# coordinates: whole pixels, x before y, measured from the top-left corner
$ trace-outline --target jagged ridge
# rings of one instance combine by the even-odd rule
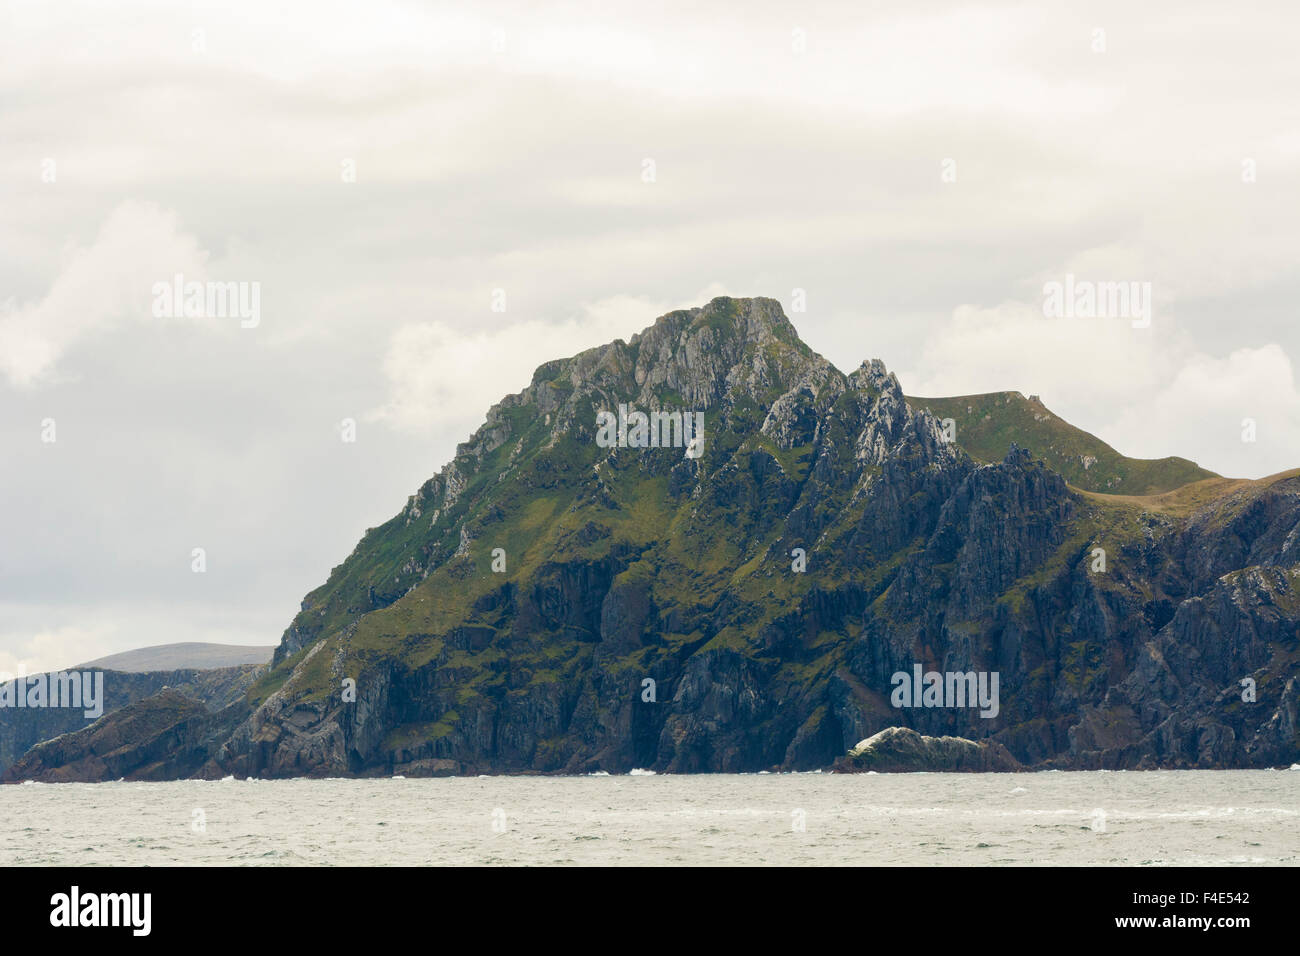
[[[846,376],[804,345],[774,300],[719,298],[701,308],[669,313],[642,334],[539,367],[529,387],[492,407],[484,424],[390,522],[369,532],[323,586],[308,595],[235,729],[199,771],[203,775],[625,771],[637,765],[678,772],[826,767],[856,743],[893,724],[925,734],[997,742],[1025,766],[1260,766],[1296,760],[1299,481],[1294,477],[1230,485],[1186,514],[1146,507],[1140,499],[1081,494],[1045,463],[1014,446],[1002,460],[983,465],[943,439],[934,415],[908,404],[895,377],[877,360]],[[996,670],[1002,674],[1000,713],[990,721],[967,709],[896,710],[889,703],[890,675],[916,663],[941,671]],[[678,449],[600,448],[594,440],[596,413],[622,403],[650,409],[700,409],[705,416],[705,454],[693,460]],[[1257,702],[1233,705],[1244,677],[1257,681]],[[1095,546],[1108,551],[1107,572],[1089,570]],[[807,551],[806,573],[791,570],[796,547]],[[491,570],[496,547],[508,556],[504,574]],[[355,681],[356,701],[344,699],[345,681]]]

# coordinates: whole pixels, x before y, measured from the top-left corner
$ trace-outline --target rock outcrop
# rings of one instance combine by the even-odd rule
[[[974,741],[963,738],[946,736],[936,737],[924,736],[909,728],[889,727],[860,742],[835,764],[834,771],[846,773],[875,771],[880,772],[1008,772],[1024,769],[1005,747],[995,741]]]
[[[181,779],[201,772],[212,747],[231,731],[248,709],[242,701],[213,714],[200,702],[170,687],[156,694],[130,704],[87,728],[37,744],[7,770],[0,780],[13,783],[31,780],[50,783],[88,781]]]
[[[253,664],[233,667],[137,672],[103,670],[103,716],[108,716],[128,705],[150,697],[168,686],[210,709],[220,709],[243,698],[260,667]],[[0,709],[0,774],[31,748],[44,741],[87,728],[96,718],[87,718],[82,707],[6,708]],[[81,665],[78,670],[101,670],[93,665]]]
[[[740,771],[826,768],[884,728],[906,728],[922,738],[959,738],[1026,767],[1263,767],[1300,761],[1296,719],[1300,661],[1300,479],[1293,473],[1255,482],[1203,477],[1194,466],[1142,472],[1147,483],[1186,473],[1199,480],[1145,497],[1101,494],[1073,487],[1033,448],[1039,430],[992,462],[973,460],[929,412],[907,401],[896,377],[875,360],[846,376],[806,346],[773,300],[718,298],[701,308],[668,313],[639,335],[540,366],[524,391],[501,400],[451,461],[308,595],[277,649],[272,668],[252,686],[236,726],[221,738],[183,726],[176,736],[195,752],[169,764],[148,753],[132,766],[165,772],[248,776],[513,772]],[[891,698],[896,676],[919,666],[927,672],[1000,675],[996,716],[966,705],[903,707]],[[674,443],[669,426],[654,447],[597,443],[599,414],[625,409],[704,416],[698,455]],[[950,762],[962,744],[915,750]],[[1135,475],[1123,461],[1107,460],[1108,475]]]

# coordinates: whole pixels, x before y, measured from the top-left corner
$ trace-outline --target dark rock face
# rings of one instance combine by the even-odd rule
[[[201,703],[170,687],[154,695],[130,704],[89,727],[39,744],[17,761],[0,777],[0,781],[14,783],[29,780],[53,783],[62,782],[128,780],[166,780],[188,777],[200,772],[218,738],[228,734],[248,708],[241,702],[213,715]]]
[[[168,686],[211,708],[220,708],[242,698],[259,667],[252,665],[225,668],[138,672],[103,671],[103,711],[106,716],[132,703],[151,696]],[[94,718],[86,718],[84,708],[5,708],[0,711],[0,774],[32,747],[45,740],[84,729],[94,722]]]
[[[1171,621],[1139,652],[1132,671],[1096,704],[1083,709],[1081,722],[1070,731],[1071,751],[1086,765],[1145,769],[1163,766],[1253,766],[1286,765],[1296,760],[1300,688],[1297,625],[1295,617],[1296,569],[1254,567],[1218,578],[1205,595],[1188,598],[1179,605]],[[1242,686],[1249,680],[1256,693],[1249,696]]]
[[[490,409],[485,424],[391,521],[369,532],[323,586],[308,596],[242,713],[223,737],[213,719],[183,736],[188,756],[139,762],[151,772],[265,776],[511,772],[742,771],[828,767],[861,741],[889,728],[894,761],[976,767],[1255,767],[1296,763],[1300,652],[1300,480],[1294,474],[1253,483],[1214,479],[1148,500],[1081,493],[1025,448],[982,466],[946,442],[934,417],[909,406],[895,377],[876,360],[845,376],[803,344],[774,301],[717,299],[702,308],[668,314],[638,336],[539,367],[530,386]],[[596,415],[619,406],[704,414],[703,454],[673,448],[597,447]],[[927,672],[1000,675],[996,715],[970,705],[901,707],[892,698],[895,676],[919,665]]]

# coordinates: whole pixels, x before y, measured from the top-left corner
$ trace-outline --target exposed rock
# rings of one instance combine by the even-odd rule
[[[83,781],[98,782],[117,780],[166,780],[192,776],[200,770],[219,738],[229,733],[247,709],[242,702],[213,714],[200,702],[171,687],[133,703],[95,722],[90,727],[38,744],[5,771],[0,782],[13,783],[31,780],[50,783]]]
[[[1005,747],[994,741],[974,741],[959,737],[944,736],[938,737],[924,736],[909,728],[889,727],[861,741],[834,765],[834,771],[846,773],[873,771],[884,772],[1009,772],[1023,769]]]
[[[171,687],[211,709],[220,709],[242,698],[261,666],[246,665],[236,667],[139,672],[103,670],[103,717],[131,704],[153,695],[165,687]],[[5,708],[0,711],[0,773],[37,743],[87,728],[96,718],[86,718],[84,708],[49,707],[45,708]],[[81,665],[78,670],[99,670],[92,665]]]
[[[1294,473],[1252,483],[1220,479],[1177,459],[1137,464],[1063,423],[1036,421],[1019,396],[974,397],[956,411],[978,418],[997,457],[976,461],[899,384],[878,359],[845,376],[801,342],[774,300],[717,298],[702,308],[670,312],[641,334],[539,366],[528,388],[499,402],[452,460],[309,594],[244,705],[149,737],[192,748],[170,758],[116,759],[151,774],[281,776],[507,772],[746,771],[827,767],[887,727],[897,761],[907,740],[957,740],[913,753],[964,767],[1265,767],[1299,761],[1300,480]],[[704,455],[688,459],[681,448],[598,447],[596,414],[620,406],[704,414]],[[972,706],[894,707],[891,680],[917,665],[934,672],[999,674],[1000,705],[992,718]],[[1079,479],[1162,490],[1149,498],[1083,493],[1061,475],[1083,451],[1099,458]],[[1003,441],[1021,423],[1034,443],[1059,433],[1070,441],[1046,452]],[[1159,484],[1173,474],[1197,479],[1174,492]],[[493,570],[495,548],[506,552],[506,571]]]

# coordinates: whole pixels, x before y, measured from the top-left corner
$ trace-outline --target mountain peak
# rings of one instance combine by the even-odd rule
[[[717,296],[702,306],[668,313],[656,320],[653,326],[632,337],[631,344],[635,344],[654,333],[668,331],[679,334],[688,334],[706,328],[721,334],[725,338],[745,344],[764,344],[777,341],[805,348],[794,326],[785,314],[779,301],[765,297],[741,297]]]
[[[770,338],[786,341],[801,341],[795,328],[786,315],[779,301],[765,297],[736,298],[720,296],[713,299],[700,309],[696,322],[711,321],[716,318],[734,322],[736,329],[743,334],[747,342],[760,342]]]
[[[901,387],[895,374],[889,371],[881,359],[864,360],[856,371],[849,376],[849,381],[854,387],[863,388],[878,393],[888,393],[895,395],[901,401],[903,397]]]
[[[879,359],[846,376],[801,342],[776,300],[721,298],[661,317],[639,335],[544,364],[530,386],[492,406],[482,427],[386,524],[368,531],[348,558],[309,596],[246,698],[212,713],[168,694],[46,745],[7,773],[7,779],[48,779],[553,772],[798,770],[829,766],[856,743],[898,726],[889,740],[966,737],[1033,768],[1259,766],[1296,760],[1294,645],[1300,590],[1293,573],[1300,495],[1295,479],[1251,485],[1178,518],[1129,495],[1080,494],[1077,483],[1142,490],[1187,473],[1188,463],[1130,461],[1017,393],[909,400]],[[991,714],[958,704],[927,711],[893,699],[896,680],[931,667],[998,676]],[[1224,707],[1221,689],[1255,668],[1260,680],[1256,707]],[[1110,554],[1110,574],[1090,569],[1092,544]],[[617,409],[618,437],[599,437]],[[922,766],[952,769],[935,753]]]

